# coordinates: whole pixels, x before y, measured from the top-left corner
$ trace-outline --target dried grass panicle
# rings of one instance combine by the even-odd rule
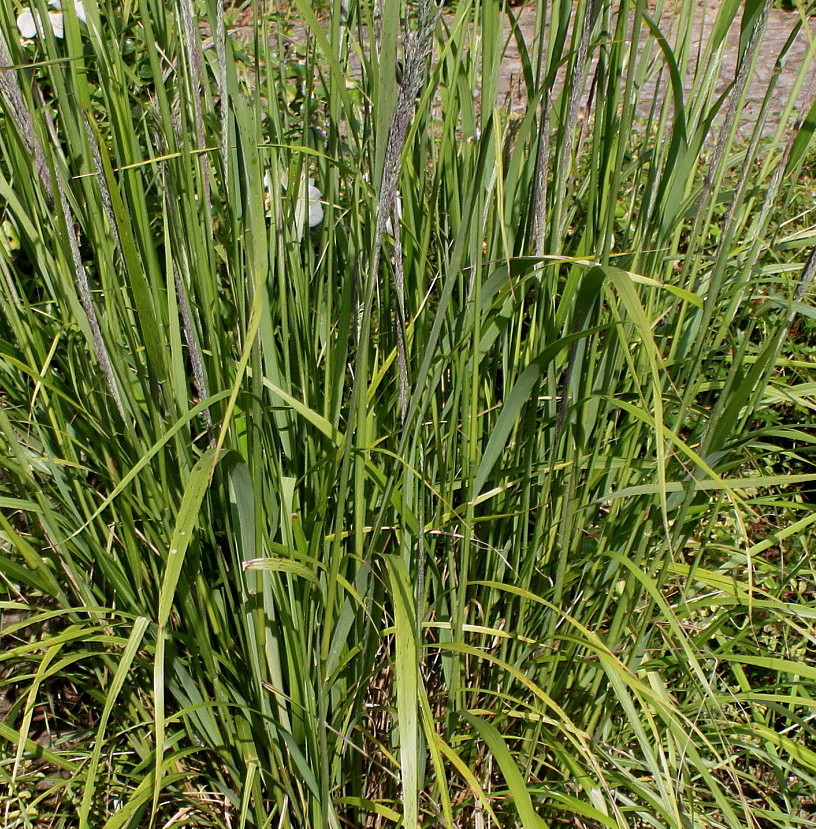
[[[804,298],[811,284],[816,276],[816,247],[814,247],[799,278],[794,298],[795,303],[801,302]],[[793,308],[789,313],[789,324],[793,322],[796,312]]]
[[[407,419],[409,400],[409,386],[407,356],[405,337],[406,322],[405,299],[405,276],[402,255],[401,230],[399,219],[395,216],[393,221],[394,243],[394,264],[397,307],[397,355],[399,390],[399,401],[402,421],[404,425]]]
[[[375,245],[371,274],[376,278],[378,270],[383,238],[390,219],[394,229],[395,285],[398,312],[396,321],[398,353],[399,398],[402,421],[406,421],[408,410],[409,386],[405,337],[404,271],[401,259],[402,255],[399,222],[396,209],[400,160],[405,141],[422,85],[428,59],[431,53],[434,30],[441,10],[433,0],[421,0],[418,11],[416,31],[407,31],[405,39],[405,61],[395,110],[387,142],[381,186],[376,218]]]
[[[30,112],[23,99],[16,70],[13,65],[2,31],[0,31],[0,92],[6,99],[9,106],[7,113],[14,123],[27,149],[34,159],[38,174],[45,193],[49,199],[53,191],[51,175],[41,142],[34,129]]]
[[[379,203],[377,213],[376,237],[378,251],[389,220],[392,216],[397,194],[397,183],[400,157],[415,108],[416,100],[421,88],[428,58],[431,52],[433,35],[440,10],[433,0],[421,0],[418,11],[416,31],[406,33],[404,70],[386,149]]]
[[[70,249],[78,295],[90,328],[93,349],[120,416],[126,421],[126,415],[121,396],[92,299],[87,275],[79,248],[79,237],[63,183],[57,175],[55,183],[48,165],[42,144],[34,128],[29,108],[25,105],[17,76],[11,60],[6,42],[0,31],[0,89],[8,104],[7,113],[13,121],[26,147],[32,156],[45,197],[51,202],[58,201],[64,222]],[[58,141],[55,127],[46,114],[46,123],[54,141]]]
[[[127,420],[125,411],[110,358],[105,345],[98,318],[92,301],[88,279],[79,248],[79,239],[63,184],[57,176],[57,187],[58,195],[74,266],[76,283],[80,300],[91,330],[93,348],[104,377],[122,420]]]
[[[119,260],[124,269],[124,256],[117,222],[113,211],[111,195],[107,180],[104,174],[101,154],[97,137],[90,123],[91,115],[88,111],[83,124],[94,165],[94,178],[99,188],[103,212],[112,235]]]
[[[218,86],[220,122],[221,131],[220,138],[222,160],[225,182],[225,186],[229,193],[229,184],[228,175],[229,169],[228,158],[229,152],[228,148],[229,132],[229,106],[227,76],[226,40],[227,35],[223,4],[216,3],[216,29],[214,42],[216,51],[216,60],[218,68],[217,82]]]
[[[737,113],[737,104],[741,100],[750,80],[750,71],[763,36],[767,19],[768,5],[763,9],[752,33],[748,44],[738,65],[735,80],[726,104],[723,122],[707,168],[698,204],[702,205],[706,203],[711,193],[714,178],[725,150],[730,146],[730,136],[735,124]]]
[[[193,382],[196,393],[201,400],[206,399],[209,395],[208,386],[204,370],[203,356],[197,340],[189,303],[183,280],[178,265],[174,265],[174,279],[184,335],[188,349],[193,375]],[[213,424],[210,408],[204,408],[203,415],[208,431],[212,432]],[[214,446],[214,436],[210,434],[210,444]]]
[[[190,71],[191,88],[190,93],[193,107],[194,125],[198,150],[206,149],[205,128],[201,104],[201,95],[203,86],[204,70],[201,42],[198,33],[197,18],[194,13],[191,0],[181,0],[180,5],[184,36],[184,44]],[[203,197],[205,209],[205,216],[210,217],[212,214],[209,171],[208,166],[207,153],[202,152],[199,158],[202,178]]]
[[[569,96],[567,118],[560,132],[562,145],[559,155],[559,165],[556,175],[556,180],[562,183],[563,189],[569,193],[572,184],[569,169],[573,161],[573,149],[575,128],[582,108],[582,98],[590,67],[588,53],[591,34],[596,21],[596,16],[601,7],[596,0],[591,0],[583,19],[575,64],[576,74],[572,82]],[[557,213],[555,232],[552,238],[559,240],[564,239],[566,215],[559,209]]]
[[[545,216],[547,200],[547,180],[549,172],[550,130],[550,110],[551,99],[549,87],[543,81],[546,65],[547,50],[546,46],[547,18],[547,3],[541,3],[537,10],[536,30],[538,37],[538,57],[536,71],[536,85],[541,90],[538,108],[539,124],[537,153],[533,191],[533,208],[531,214],[532,222],[530,232],[535,245],[535,255],[540,256],[544,253],[545,243]]]
[[[184,279],[178,265],[174,262],[174,282],[185,342],[187,346],[193,375],[193,387],[199,399],[206,399],[209,395],[209,390],[204,369],[203,355],[197,337]],[[166,176],[166,207],[169,215],[173,215],[176,202],[170,178]],[[208,431],[212,432],[213,423],[210,410],[206,408],[203,415]],[[165,144],[160,135],[157,138],[157,146],[161,147],[166,152]],[[210,433],[210,444],[213,445],[214,436]]]

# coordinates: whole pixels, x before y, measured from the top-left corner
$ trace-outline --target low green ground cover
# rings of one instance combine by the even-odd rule
[[[593,2],[540,3],[530,33],[515,4],[461,0],[440,17],[429,0],[325,3],[255,4],[240,38],[228,32],[237,11],[210,0],[88,0],[59,9],[31,0],[35,36],[21,40],[22,3],[0,5],[0,561],[2,602],[0,800],[4,827],[254,826],[259,827],[780,827],[809,825],[816,812],[813,413],[814,113],[796,112],[792,100],[812,72],[812,50],[792,61],[793,38],[774,59],[797,79],[783,97],[773,75],[749,137],[736,130],[767,6],[720,2],[703,51],[694,44],[695,3]],[[501,105],[501,59],[508,47],[520,52],[525,106],[512,114]],[[727,30],[740,29],[736,76],[717,84]],[[791,18],[799,40],[813,44],[807,17]]]

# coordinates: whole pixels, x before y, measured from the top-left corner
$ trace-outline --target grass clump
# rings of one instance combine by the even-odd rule
[[[319,19],[305,0],[268,16],[258,3],[240,41],[213,0],[83,2],[84,21],[66,4],[63,35],[20,44],[13,7],[0,7],[0,236],[3,639],[2,807],[6,826],[483,826],[736,827],[804,825],[813,815],[814,774],[812,631],[812,380],[801,332],[810,324],[813,226],[800,209],[815,110],[795,124],[794,100],[812,67],[812,38],[805,15],[776,59],[795,79],[783,96],[774,73],[746,136],[739,126],[768,6],[722,2],[697,49],[695,3],[541,3],[533,14],[505,3],[462,0],[442,16],[430,0],[329,3]],[[517,49],[523,87],[512,114],[504,106],[502,57]],[[738,32],[736,72],[718,85],[728,31]],[[322,222],[308,222],[311,179],[319,191]]]

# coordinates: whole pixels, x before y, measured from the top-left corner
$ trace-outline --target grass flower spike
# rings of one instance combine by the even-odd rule
[[[323,207],[321,203],[322,195],[321,191],[316,187],[313,180],[309,180],[308,189],[308,224],[310,228],[314,228],[322,222],[324,215]]]

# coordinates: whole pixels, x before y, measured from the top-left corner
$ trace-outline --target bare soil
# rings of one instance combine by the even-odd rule
[[[799,19],[797,12],[772,8],[769,12],[754,69],[749,82],[745,104],[739,114],[739,132],[745,139],[749,136],[775,69],[776,63]],[[764,131],[768,134],[774,131],[778,125],[782,110],[796,84],[798,73],[806,58],[808,46],[806,34],[802,31],[786,55],[776,84],[774,97]],[[522,64],[515,41],[511,38],[502,67],[500,90],[506,102],[515,110],[523,110],[526,104],[522,78]],[[715,0],[699,1],[692,52],[703,58],[708,45],[719,3]],[[723,90],[736,77],[739,45],[739,18],[732,26],[726,41],[717,91]],[[816,71],[812,71],[804,81],[795,99],[795,111],[801,114],[808,110],[816,94]],[[529,3],[519,10],[519,24],[528,44],[532,43],[535,35],[536,8],[534,3]],[[657,24],[670,43],[677,21],[667,11]]]
[[[776,63],[799,18],[798,12],[772,8],[769,12],[744,106],[738,116],[739,132],[747,140],[760,110],[765,92],[775,70]],[[801,32],[784,60],[776,85],[774,97],[764,131],[766,135],[776,131],[783,108],[796,84],[798,72],[806,58],[808,46],[806,34]],[[521,59],[515,40],[511,35],[510,26],[505,25],[507,47],[500,71],[500,101],[516,111],[523,111],[526,105]],[[693,48],[700,58],[705,56],[719,4],[718,0],[699,0]],[[727,38],[717,90],[723,89],[736,77],[739,41],[739,19],[736,19]],[[535,39],[536,0],[514,4],[513,13],[518,15],[518,23],[529,49]],[[800,114],[807,111],[816,95],[816,71],[812,71],[796,94],[795,111]],[[250,39],[252,31],[252,6],[247,6],[235,19],[231,32],[240,39]],[[285,5],[279,2],[275,5],[277,14],[284,13],[292,24],[291,35],[295,42],[305,37],[304,27],[299,25],[292,7],[282,12]],[[657,23],[671,44],[677,21],[669,8]],[[816,40],[816,17],[811,21],[812,37]],[[446,12],[447,19],[452,21],[452,13]]]

